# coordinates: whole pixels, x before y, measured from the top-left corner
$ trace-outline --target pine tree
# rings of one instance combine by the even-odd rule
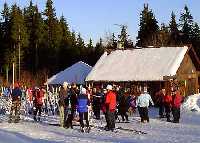
[[[144,8],[140,15],[141,15],[140,18],[140,25],[139,23],[140,28],[138,32],[137,41],[136,45],[141,47],[146,46],[156,46],[158,43],[158,37],[159,27],[157,23],[158,23],[152,11],[153,10],[149,10],[148,4],[143,6],[145,7]]]
[[[119,40],[118,41],[121,45],[123,48],[127,48],[128,42],[128,36],[129,36],[127,32],[127,26],[123,25],[121,27],[121,31],[120,35],[118,35]]]
[[[112,33],[112,35],[108,37],[107,36],[106,48],[109,49],[116,49],[117,47],[117,39],[114,33]]]
[[[169,34],[168,26],[167,26],[163,23],[162,22],[158,37],[158,42],[159,40],[158,45],[159,46],[168,46],[170,37],[170,32]]]
[[[122,45],[120,46],[126,49],[133,48],[133,43],[129,38],[129,36],[127,30],[127,26],[126,25],[122,25],[121,27],[121,31],[119,36],[118,34],[118,43],[119,43]]]
[[[85,47],[84,41],[83,38],[82,38],[80,33],[79,32],[77,39],[77,47],[81,49]]]
[[[102,38],[100,38],[99,42],[96,43],[95,50],[94,55],[93,53],[94,57],[92,59],[91,63],[90,61],[91,65],[94,65],[98,60],[101,56],[103,54],[105,46],[104,48]]]
[[[71,34],[70,40],[71,42],[71,48],[76,47],[77,44],[76,35],[75,31],[73,30]]]
[[[196,23],[194,23],[193,28],[192,35],[191,39],[192,37],[192,44],[194,48],[194,49],[196,52],[199,58],[200,58],[200,29],[198,24]]]
[[[61,31],[60,35],[62,35],[62,39],[61,44],[60,46],[58,55],[59,59],[58,66],[59,64],[59,70],[63,70],[65,68],[69,65],[66,61],[66,57],[69,57],[67,56],[71,53],[69,53],[69,49],[70,49],[72,44],[71,39],[71,33],[69,29],[69,27],[66,21],[66,20],[63,15],[62,15],[60,19],[59,25],[60,24]]]
[[[10,14],[10,10],[7,4],[8,3],[4,3],[4,7],[1,13],[2,17],[1,27],[0,32],[0,55],[1,59],[0,63],[1,67],[5,67],[5,68],[7,75],[6,75],[7,77],[8,78],[8,72],[11,67],[10,62],[12,59],[11,55],[12,55],[10,51],[10,48],[11,44],[10,46],[9,33],[9,28]],[[9,80],[7,78],[7,81]]]
[[[62,30],[59,24],[59,22],[56,16],[55,8],[53,6],[53,1],[51,0],[47,0],[46,5],[46,7],[44,11],[45,21],[45,28],[47,35],[45,36],[47,40],[47,49],[44,49],[44,53],[46,50],[48,54],[45,60],[46,62],[47,67],[45,67],[51,71],[49,72],[56,72],[58,69],[58,63],[59,59],[58,58],[59,48],[61,43],[62,37],[60,34]],[[53,65],[55,66],[52,66]]]
[[[28,70],[30,70],[34,75],[39,68],[39,52],[41,44],[45,41],[44,38],[44,32],[45,34],[44,27],[44,23],[42,18],[42,14],[38,11],[38,9],[37,5],[35,6],[34,7],[32,1],[30,1],[29,7],[28,7],[24,10],[24,14],[26,25],[28,29],[29,39],[29,45],[25,52],[26,52],[26,58],[25,56],[26,62],[26,66]]]
[[[172,11],[171,15],[171,19],[169,24],[170,30],[170,34],[169,45],[174,46],[182,45],[181,44],[181,33],[178,29],[178,26],[176,22],[176,17],[173,11]]]
[[[89,49],[93,49],[93,43],[91,38],[90,37],[89,42],[87,45],[88,50]]]
[[[13,6],[12,4],[10,19],[10,33],[12,48],[13,54],[11,55],[14,55],[13,59],[17,66],[18,75],[17,73],[18,80],[20,80],[20,70],[22,66],[23,63],[24,65],[24,50],[28,45],[28,39],[27,28],[25,26],[23,14],[21,9],[15,4]]]
[[[187,44],[190,43],[191,43],[193,24],[193,17],[190,12],[187,6],[185,4],[184,10],[183,14],[182,12],[180,18],[179,22],[180,20],[181,32],[183,33],[182,40],[183,42]]]

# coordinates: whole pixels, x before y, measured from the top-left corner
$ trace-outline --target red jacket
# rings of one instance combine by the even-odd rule
[[[109,107],[109,111],[114,112],[115,112],[116,106],[116,95],[113,91],[109,91],[108,93],[107,91],[105,104]]]
[[[181,104],[181,103],[183,99],[179,91],[177,91],[173,98],[173,102],[172,107],[179,108],[180,108]]]
[[[42,106],[43,104],[43,93],[40,91],[34,91],[34,94],[33,95],[35,99],[34,100],[35,105],[38,106]]]
[[[171,107],[172,103],[172,96],[170,95],[165,95],[164,98],[164,104],[166,105],[170,105]]]

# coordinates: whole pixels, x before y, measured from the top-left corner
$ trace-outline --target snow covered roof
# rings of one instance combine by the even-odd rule
[[[92,67],[85,63],[81,61],[80,61],[76,63],[75,64],[68,68],[63,71],[60,72],[48,79],[46,83],[49,84],[63,84],[64,80],[65,81],[69,83],[74,83],[72,82],[79,84],[84,84],[86,76],[87,76],[90,71],[91,71]]]
[[[107,52],[104,53],[94,67],[87,77],[85,81],[158,81],[163,80],[164,75],[165,76],[172,76],[176,75],[176,73],[186,53],[187,53],[188,47],[184,46],[185,47],[172,47],[150,48],[144,48],[129,50],[118,50],[114,51],[109,54],[107,54]]]

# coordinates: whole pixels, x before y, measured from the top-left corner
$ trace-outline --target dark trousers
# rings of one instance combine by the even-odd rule
[[[160,103],[159,108],[159,116],[162,117],[164,116],[164,110],[165,108],[163,103]]]
[[[122,121],[125,121],[125,117],[127,122],[128,120],[128,116],[126,112],[127,111],[122,111],[124,112],[120,112],[121,118],[122,116]]]
[[[167,121],[170,121],[170,118],[171,108],[169,104],[165,104],[165,110]]]
[[[94,114],[97,120],[98,119],[99,121],[100,117],[100,108],[96,107],[94,109]]]
[[[84,112],[84,113],[79,112],[80,124],[81,127],[84,128],[84,121],[82,120],[86,120],[86,127],[89,127],[89,121],[88,116],[88,112]]]
[[[174,118],[173,122],[178,123],[179,123],[180,115],[180,108],[173,107],[172,110],[173,120]]]
[[[38,112],[38,117],[39,115],[38,119],[40,121],[41,114],[42,110],[42,106],[38,105],[37,105],[35,110],[34,113],[34,120],[37,120],[36,117]]]
[[[107,120],[107,127],[109,130],[113,130],[115,127],[115,112],[113,111],[114,112],[107,111],[106,115],[107,117],[106,116]]]
[[[66,122],[66,126],[69,127],[73,128],[73,126],[72,122],[74,118],[75,110],[76,109],[72,108],[70,109],[69,109],[68,113],[68,117]],[[71,110],[71,114],[70,112]]]
[[[9,115],[10,120],[16,120],[16,121],[20,119],[20,105],[21,107],[20,101],[16,100],[17,101],[12,101],[12,103],[10,113],[10,117]],[[15,113],[13,117],[13,111]]]
[[[138,107],[138,110],[141,118],[141,122],[145,122],[143,121],[147,120],[145,121],[149,122],[148,109],[147,107]]]

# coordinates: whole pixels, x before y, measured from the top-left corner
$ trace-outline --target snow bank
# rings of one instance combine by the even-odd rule
[[[182,105],[182,109],[186,111],[193,111],[200,112],[200,94],[195,94],[187,97]]]

